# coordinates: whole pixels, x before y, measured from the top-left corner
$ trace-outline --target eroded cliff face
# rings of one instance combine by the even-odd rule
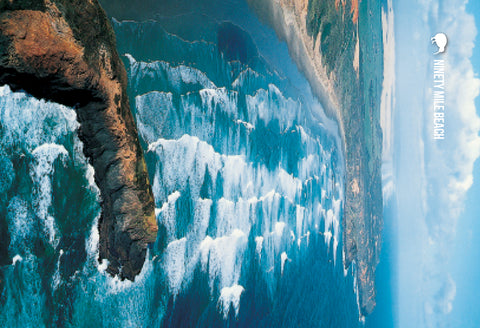
[[[74,107],[80,124],[79,136],[84,144],[84,152],[95,169],[95,180],[101,192],[102,204],[102,214],[99,221],[100,241],[99,260],[108,259],[108,272],[133,280],[144,264],[148,244],[155,241],[157,232],[153,198],[142,150],[140,146],[126,91],[127,80],[125,70],[115,48],[115,36],[103,10],[96,0],[0,0],[0,84],[8,84],[14,90],[24,90],[34,96]]]

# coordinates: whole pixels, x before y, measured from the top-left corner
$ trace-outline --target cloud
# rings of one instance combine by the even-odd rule
[[[441,141],[431,139],[433,127],[433,105],[425,117],[425,175],[427,183],[427,209],[425,219],[429,241],[423,251],[424,263],[422,273],[423,286],[422,288],[425,299],[424,319],[426,327],[438,327],[445,325],[445,319],[441,316],[451,313],[456,291],[455,284],[450,275],[448,265],[455,238],[457,222],[463,211],[467,191],[472,186],[474,162],[480,157],[480,119],[476,113],[475,98],[480,94],[480,80],[476,77],[470,60],[477,31],[473,16],[465,12],[465,1],[444,1],[439,3],[428,1],[428,24],[433,34],[439,31],[445,32],[450,39],[445,57],[446,63],[446,78],[445,140]],[[425,103],[430,104],[432,100],[431,89],[425,93]],[[427,79],[427,86],[433,83]]]
[[[394,138],[394,126],[393,121],[395,105],[395,48],[394,25],[394,15],[392,5],[392,0],[388,0],[387,10],[382,9],[382,24],[384,55],[384,70],[380,109],[380,123],[382,130],[383,137],[382,144],[382,177],[383,199],[385,204],[391,198],[395,191],[394,166],[393,156]]]
[[[399,2],[395,8],[396,32],[397,78],[396,85],[397,102],[396,109],[400,123],[395,122],[395,137],[401,141],[395,143],[394,163],[402,170],[397,170],[397,200],[399,207],[399,228],[402,232],[400,248],[400,318],[404,324],[413,322],[412,326],[441,327],[448,325],[449,317],[455,310],[456,285],[450,274],[449,262],[455,240],[457,223],[464,209],[467,192],[473,184],[473,170],[475,161],[480,157],[480,122],[475,105],[475,98],[480,94],[480,80],[476,77],[470,60],[477,32],[474,17],[466,12],[466,2],[462,0],[410,0],[408,4]],[[433,58],[445,58],[446,87],[445,94],[446,135],[444,140],[433,140]],[[438,32],[445,32],[449,40],[446,53],[437,57],[433,57],[434,48],[429,48],[429,38]]]
[[[429,316],[433,316],[439,313],[444,314],[448,314],[452,311],[453,307],[453,302],[455,298],[456,294],[456,285],[450,275],[447,275],[438,289],[432,297],[425,302],[425,313],[429,315]]]

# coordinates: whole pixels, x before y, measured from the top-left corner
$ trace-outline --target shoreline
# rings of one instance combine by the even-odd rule
[[[329,14],[317,8],[311,8],[309,3],[313,0],[294,0],[292,4],[284,0],[247,0],[251,8],[264,22],[275,30],[279,38],[287,43],[290,55],[309,83],[314,95],[319,101],[327,117],[336,121],[342,142],[345,163],[344,190],[344,215],[342,221],[343,246],[345,257],[343,265],[347,268],[356,263],[356,276],[359,289],[361,316],[366,316],[372,312],[376,304],[375,274],[381,247],[381,234],[383,223],[382,211],[381,146],[377,138],[380,116],[376,102],[375,93],[378,89],[379,77],[374,74],[377,50],[366,32],[363,39],[359,30],[374,26],[376,22],[371,15],[355,22],[353,15],[353,24],[345,25],[345,29],[357,36],[351,43],[349,39],[330,39],[330,29],[322,38],[322,29],[313,30],[314,39],[308,32],[308,16],[312,10],[315,19],[320,19],[314,15],[333,15],[331,10]],[[325,16],[330,25],[345,22],[355,12],[348,10],[348,3],[342,2],[342,9],[333,12],[334,17]],[[324,42],[341,52],[324,52],[323,46]],[[323,62],[331,60],[327,56],[334,56],[332,63]],[[359,15],[368,3],[359,8]],[[375,51],[371,52],[366,48],[371,46]],[[363,60],[359,57],[363,52]],[[367,65],[362,67],[362,61]]]
[[[300,72],[304,75],[312,89],[312,93],[319,101],[327,117],[334,120],[337,123],[342,143],[344,153],[346,153],[346,145],[344,123],[342,112],[334,86],[336,79],[333,72],[328,76],[325,65],[323,64],[320,56],[314,56],[320,52],[319,48],[320,44],[320,33],[315,41],[311,36],[306,41],[303,35],[307,35],[306,28],[306,20],[308,0],[295,0],[293,5],[289,5],[286,0],[246,0],[258,15],[260,19],[266,19],[268,24],[272,26],[281,40],[287,43],[290,55],[298,67]],[[301,8],[300,12],[294,8]]]

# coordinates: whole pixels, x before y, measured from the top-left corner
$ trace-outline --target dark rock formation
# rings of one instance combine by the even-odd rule
[[[81,125],[79,135],[84,144],[84,151],[95,169],[95,180],[101,191],[102,203],[102,215],[99,222],[100,238],[100,260],[108,259],[108,272],[133,280],[142,268],[146,254],[147,244],[156,241],[157,227],[154,212],[154,202],[142,150],[140,146],[134,121],[129,106],[126,90],[127,80],[125,70],[115,48],[115,36],[103,10],[96,0],[0,0],[0,84],[8,84],[14,90],[22,89],[34,96],[74,107]]]

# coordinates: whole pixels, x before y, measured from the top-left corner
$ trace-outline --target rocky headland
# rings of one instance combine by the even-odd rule
[[[38,98],[43,98],[73,107],[81,124],[79,135],[85,146],[84,150],[95,169],[95,180],[101,191],[102,201],[102,216],[99,223],[100,237],[100,258],[109,260],[108,272],[133,280],[140,271],[145,260],[147,244],[155,241],[157,231],[153,199],[142,151],[126,93],[126,74],[115,47],[115,36],[103,10],[96,0],[0,0],[0,84],[8,84],[14,90],[24,90]],[[360,309],[364,316],[375,308],[375,272],[380,253],[382,224],[381,161],[381,131],[379,125],[379,104],[376,100],[381,88],[376,65],[378,59],[383,60],[376,33],[379,6],[374,1],[318,0],[247,0],[252,9],[287,42],[292,57],[306,77],[328,114],[338,121],[345,154],[345,196],[343,225],[344,267],[355,263],[358,284]],[[101,3],[119,18],[125,18],[119,14],[126,11],[134,18],[147,19],[162,2],[151,0],[139,2],[105,0]]]
[[[23,90],[36,97],[73,107],[80,123],[79,136],[84,144],[84,151],[95,170],[95,180],[101,192],[102,212],[99,222],[100,241],[99,250],[99,260],[108,259],[108,272],[132,280],[140,272],[146,257],[148,244],[156,241],[157,226],[154,210],[154,202],[147,171],[126,91],[127,81],[125,69],[117,53],[114,33],[103,10],[96,0],[0,0],[0,84],[7,84],[14,90]]]

